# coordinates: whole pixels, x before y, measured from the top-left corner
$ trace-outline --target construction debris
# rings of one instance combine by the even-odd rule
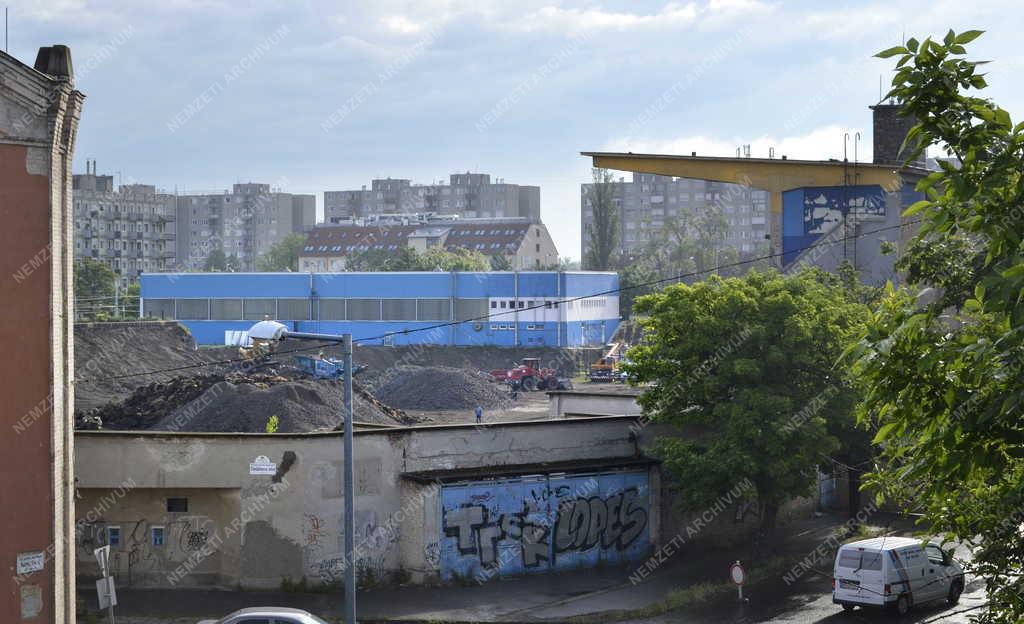
[[[289,370],[282,373],[240,373],[182,376],[168,382],[155,382],[138,389],[127,399],[79,413],[77,428],[98,428],[122,430],[147,429],[177,431],[238,432],[263,432],[272,415],[279,418],[278,432],[287,433],[334,429],[342,423],[343,389],[337,381],[301,378],[301,373]],[[403,425],[418,422],[403,412],[382,404],[360,386],[354,384],[354,421],[385,425]]]
[[[489,382],[474,372],[456,368],[433,366],[398,366],[376,388],[376,396],[389,405],[410,410],[437,410],[470,409],[480,406],[486,409],[506,407],[510,400],[507,387]]]
[[[313,345],[304,353],[314,366],[296,366],[294,358],[273,356],[241,363],[237,347],[198,347],[185,327],[172,322],[78,324],[75,328],[76,389],[76,427],[81,429],[263,432],[271,416],[278,416],[280,433],[331,430],[341,426],[343,388],[337,379],[317,379],[317,362],[322,356],[338,358],[337,344]],[[539,357],[564,375],[588,364],[599,352],[571,351],[549,348],[450,347],[431,345],[412,345],[403,347],[357,346],[357,368],[366,367],[354,384],[354,422],[396,426],[420,423],[435,417],[405,413],[472,409],[478,405],[488,410],[506,408],[510,402],[507,386],[487,382],[474,371],[505,361],[511,366],[522,358]]]

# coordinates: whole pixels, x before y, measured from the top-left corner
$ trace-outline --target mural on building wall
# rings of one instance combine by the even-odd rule
[[[486,580],[492,577],[596,565],[600,562],[615,563],[643,557],[649,547],[649,484],[646,470],[574,476],[540,477],[447,486],[442,489],[438,563],[442,579],[471,578]]]
[[[883,219],[886,214],[886,197],[883,188],[877,185],[851,185],[824,187],[805,187],[783,192],[783,261],[785,265],[797,258],[802,250],[833,230],[843,221],[844,215],[854,214],[860,219]]]

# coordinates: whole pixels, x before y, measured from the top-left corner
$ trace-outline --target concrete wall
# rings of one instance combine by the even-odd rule
[[[339,582],[343,571],[341,441],[339,434],[188,434],[121,432],[78,432],[76,464],[82,501],[78,507],[78,556],[84,575],[92,574],[91,549],[106,543],[108,526],[119,526],[121,538],[113,558],[119,584],[170,586],[208,584],[254,588],[278,588],[284,578],[325,585]],[[558,457],[560,473],[570,463],[602,471],[615,470],[617,462],[636,457],[639,450],[629,431],[633,418],[600,418],[583,421],[512,423],[489,426],[436,426],[356,433],[355,486],[357,572],[363,584],[409,578],[418,581],[440,578],[444,534],[441,519],[442,488],[458,483],[480,485],[482,479],[519,472],[528,466],[532,474],[546,474],[542,463]],[[263,455],[278,465],[275,475],[250,475],[250,464]],[[188,497],[188,511],[168,511],[168,497]],[[657,495],[648,496],[642,507],[649,517],[657,517]],[[164,526],[164,544],[154,544],[152,527]],[[657,523],[648,522],[646,540],[657,540]]]
[[[0,375],[4,381],[2,419],[9,427],[0,438],[0,453],[6,464],[0,483],[0,525],[5,533],[0,543],[0,558],[7,573],[0,587],[0,622],[74,622],[74,561],[69,548],[73,515],[72,474],[73,351],[72,344],[73,301],[72,294],[73,238],[71,214],[71,163],[83,95],[74,89],[70,53],[64,45],[41,49],[34,69],[0,52],[0,202],[0,217],[5,225],[0,266],[0,338],[11,355],[0,360]],[[31,555],[39,565],[19,575],[16,563]]]
[[[620,392],[601,392],[567,391],[549,392],[549,414],[552,419],[576,416],[603,416],[620,415],[639,416],[642,411],[637,401],[640,392],[629,392],[624,390]]]

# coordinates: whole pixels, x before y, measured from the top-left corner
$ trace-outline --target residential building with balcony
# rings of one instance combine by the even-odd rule
[[[427,184],[412,184],[411,180],[387,178],[372,180],[369,190],[364,185],[360,190],[337,191],[324,191],[325,223],[332,223],[378,215],[421,213],[429,212],[446,215],[459,215],[466,218],[524,218],[532,222],[540,222],[540,187],[507,183],[499,177],[493,183],[489,174],[467,172],[450,174],[448,183]]]
[[[173,269],[176,255],[175,211],[174,196],[160,192],[152,185],[138,184],[121,185],[115,189],[112,175],[97,175],[95,161],[87,161],[87,173],[73,175],[74,247],[75,259],[90,258],[104,262],[119,276],[123,287],[136,282],[142,272],[160,272]]]
[[[204,268],[211,253],[221,249],[227,257],[237,257],[239,270],[256,271],[256,261],[261,255],[290,234],[307,232],[316,222],[316,195],[293,194],[274,189],[268,184],[245,183],[233,185],[232,190],[187,192],[176,197],[178,264],[181,270],[200,270]]]
[[[614,199],[619,211],[620,232],[617,252],[624,256],[638,253],[666,227],[670,227],[680,216],[688,214],[697,216],[718,207],[729,226],[721,243],[722,248],[731,247],[741,254],[765,253],[768,245],[768,204],[769,194],[765,191],[741,185],[644,173],[633,173],[631,181],[622,178],[612,183]],[[593,209],[591,202],[593,184],[581,184],[582,257],[587,258],[590,242],[587,233],[593,222]]]

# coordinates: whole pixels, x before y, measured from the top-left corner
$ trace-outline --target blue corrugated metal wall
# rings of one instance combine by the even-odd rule
[[[571,298],[608,292],[618,287],[618,275],[584,272],[463,272],[457,273],[417,272],[413,273],[215,273],[146,274],[141,277],[142,300],[205,298],[311,298],[315,300],[335,298],[441,298],[472,299],[495,298]],[[382,334],[394,334],[388,338],[391,344],[435,344],[516,346],[514,326],[518,328],[519,344],[525,346],[600,346],[610,339],[619,323],[619,318],[580,321],[552,322],[513,322],[512,313],[502,313],[495,322],[468,323],[421,331],[446,321],[355,321],[278,319],[299,331],[338,333],[352,332],[355,340],[368,344],[380,344]],[[254,320],[191,320],[181,320],[200,344],[224,344],[227,333],[246,332]]]
[[[650,548],[649,522],[651,515],[648,471],[644,470],[581,475],[543,476],[443,486],[441,493],[441,533],[439,537],[440,573],[443,580],[463,579],[486,580],[494,577],[595,566],[602,562],[611,564],[641,559]]]

